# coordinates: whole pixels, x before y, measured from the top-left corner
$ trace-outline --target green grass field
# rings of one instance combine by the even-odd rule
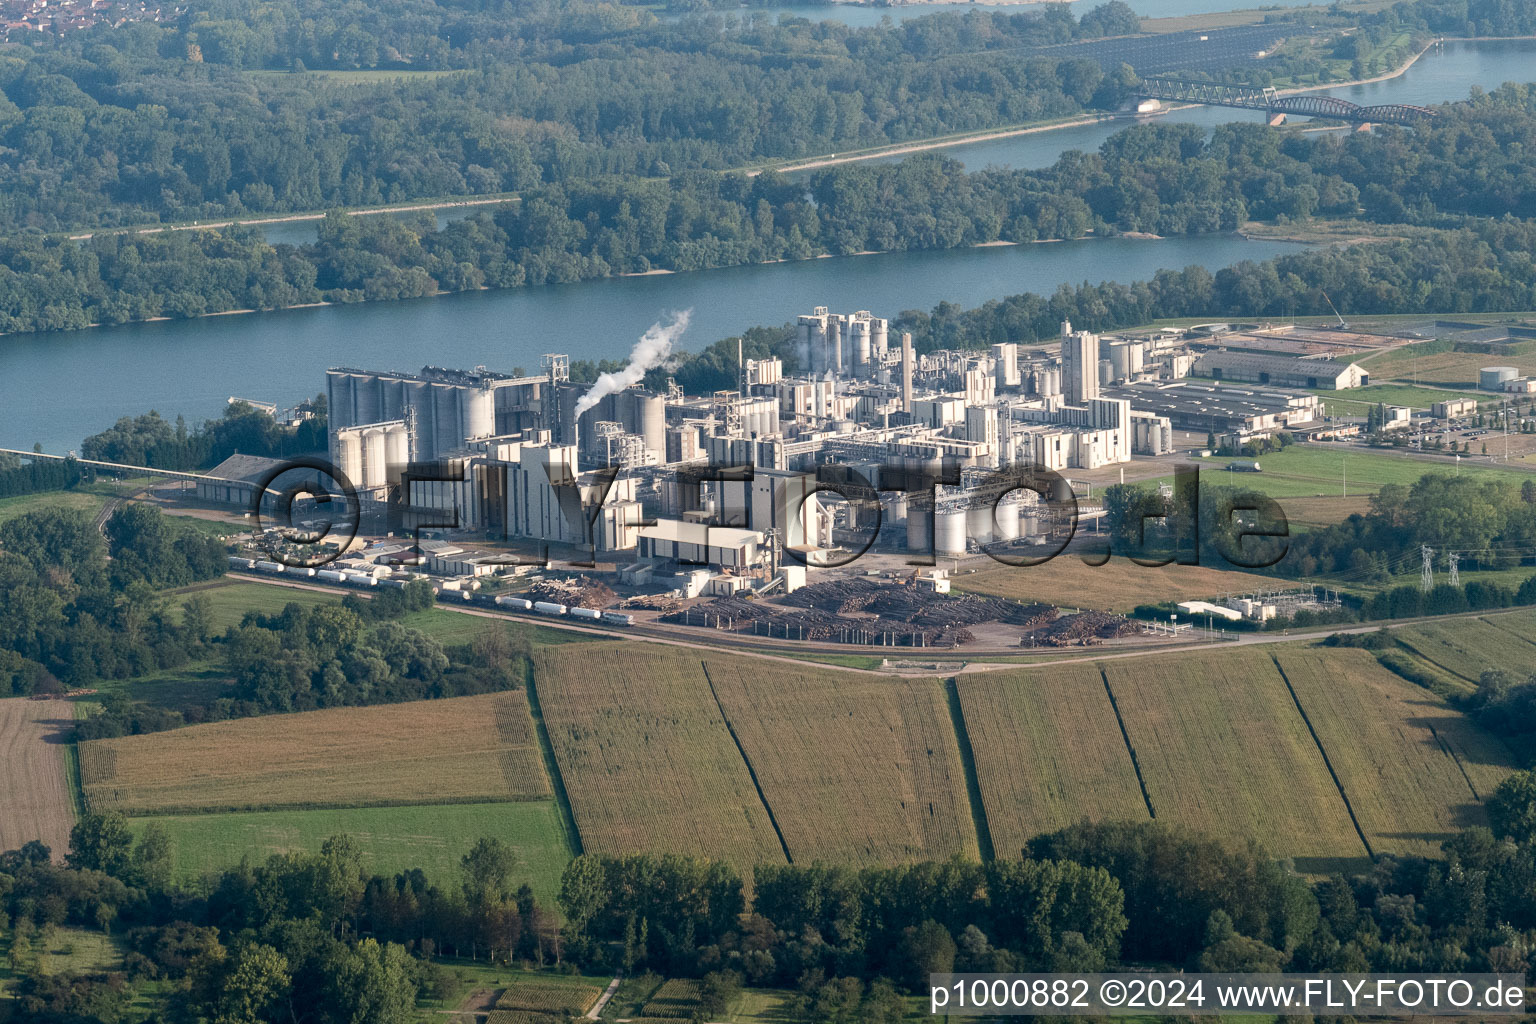
[[[1434,403],[1460,398],[1472,398],[1488,402],[1494,396],[1474,391],[1455,391],[1399,384],[1373,384],[1367,387],[1350,389],[1342,391],[1318,389],[1314,391],[1324,403],[1327,415],[1365,416],[1370,408],[1381,402],[1389,406],[1405,406],[1418,410],[1428,410]],[[1483,355],[1482,360],[1495,358]],[[1367,364],[1373,373],[1375,368]]]
[[[552,907],[559,888],[560,875],[571,856],[553,800],[508,803],[427,805],[396,807],[161,816],[131,819],[136,831],[155,821],[170,833],[175,871],[186,878],[236,865],[246,856],[258,863],[271,854],[301,850],[317,851],[325,838],[345,832],[357,839],[364,853],[367,871],[387,875],[418,866],[438,885],[455,885],[459,882],[460,859],[480,836],[495,836],[513,848],[518,856],[518,876],[526,879],[542,902]]]
[[[47,492],[0,499],[0,523],[25,514],[46,509],[62,508],[83,511],[94,516],[106,502],[100,495],[72,490]]]
[[[1529,471],[1482,466],[1463,457],[1459,469],[1448,455],[1442,461],[1326,444],[1295,445],[1253,460],[1216,457],[1200,460],[1201,478],[1205,484],[1255,490],[1279,499],[1343,495],[1346,472],[1349,497],[1376,492],[1383,484],[1394,483],[1409,486],[1426,474],[1437,473],[1495,479],[1517,485],[1533,476]],[[1233,461],[1257,461],[1261,467],[1260,473],[1225,473],[1224,468]]]

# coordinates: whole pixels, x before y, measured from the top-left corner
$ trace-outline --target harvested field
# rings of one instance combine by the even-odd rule
[[[535,652],[534,676],[539,704],[584,849],[598,853],[672,852],[724,858],[745,871],[759,863],[784,863],[783,851],[745,765],[714,700],[697,654],[685,650],[633,643],[603,642]]]
[[[943,859],[956,854],[978,857],[978,848],[959,751],[941,682],[933,679],[877,679],[829,670],[706,655],[709,677],[795,862],[886,863]]]
[[[1348,650],[1285,650],[1276,657],[1318,736],[1374,852],[1420,856],[1438,856],[1440,844],[1460,829],[1487,823],[1480,800],[1507,774],[1511,758],[1503,744],[1429,693],[1410,684],[1383,668],[1368,651]]]
[[[14,850],[35,839],[44,842],[60,860],[68,848],[69,836],[75,820],[73,803],[66,775],[65,751],[72,724],[73,705],[63,701],[36,701],[23,698],[0,699],[0,763],[4,768],[0,781],[0,850]]]
[[[1017,855],[1032,837],[1081,821],[1145,820],[1149,817],[1131,759],[1096,665],[1070,664],[1042,670],[979,673],[957,676],[956,682],[992,840],[998,857]]]
[[[1016,601],[1049,603],[1065,609],[1090,608],[1126,613],[1138,605],[1210,597],[1268,587],[1273,583],[1263,577],[1218,568],[1174,565],[1147,568],[1117,557],[1100,567],[1087,566],[1077,556],[1063,555],[1041,565],[1028,567],[996,565],[952,577],[955,590]]]
[[[537,799],[550,795],[524,693],[513,692],[373,707],[341,708],[198,725],[165,732],[86,742],[80,746],[82,782],[93,809],[118,809],[133,815],[294,807],[354,806]]]
[[[1398,641],[1428,661],[1475,684],[1484,670],[1499,668],[1508,669],[1536,665],[1536,645],[1521,638],[1536,616],[1518,612],[1489,618],[1461,619],[1445,623],[1424,623],[1394,630],[1392,634]]]
[[[1323,758],[1270,656],[1249,648],[1103,662],[1157,819],[1229,837],[1259,839],[1272,855],[1295,858],[1301,870],[1326,870],[1357,865],[1366,853]]]

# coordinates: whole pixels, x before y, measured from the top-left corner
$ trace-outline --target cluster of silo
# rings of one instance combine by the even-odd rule
[[[863,379],[872,378],[888,350],[888,320],[872,316],[870,312],[861,310],[849,315],[831,314],[826,307],[815,307],[812,313],[798,317],[796,350],[802,372],[818,377],[830,373],[836,376],[851,376]]]
[[[409,462],[407,427],[402,420],[384,422],[339,428],[332,433],[332,457],[337,468],[359,491],[376,491],[389,485],[392,467],[397,473]]]

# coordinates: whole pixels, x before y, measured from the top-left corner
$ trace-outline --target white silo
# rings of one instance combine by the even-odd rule
[[[394,424],[386,429],[386,451],[387,467],[402,470],[410,461],[408,434],[403,424]]]
[[[354,487],[361,485],[364,478],[361,439],[357,431],[348,429],[336,432],[335,448],[337,468]]]
[[[495,432],[495,407],[494,392],[489,387],[468,387],[458,389],[461,407],[462,421],[465,438],[480,438],[492,436]]]
[[[1005,493],[998,502],[993,513],[994,539],[999,542],[1013,541],[1020,536],[1020,506],[1018,492]]]
[[[384,487],[387,483],[386,447],[385,432],[379,428],[364,430],[362,440],[363,462],[363,488],[370,490]]]
[[[969,537],[981,545],[990,543],[994,537],[993,511],[990,497],[982,496],[974,496],[969,501],[966,508],[965,523]]]
[[[936,555],[950,557],[962,555],[966,552],[967,510],[963,502],[951,501],[938,506],[934,518],[934,551]]]
[[[666,452],[666,402],[663,396],[644,394],[638,396],[639,408],[639,428],[637,432],[642,436],[646,448],[664,459]]]
[[[871,357],[871,322],[866,316],[852,321],[852,354],[853,372],[856,377],[865,378],[870,375]]]
[[[882,318],[871,318],[871,348],[873,358],[877,360],[883,359],[888,350],[888,321]]]

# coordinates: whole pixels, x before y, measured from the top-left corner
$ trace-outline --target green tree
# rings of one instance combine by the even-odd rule
[[[125,817],[121,812],[110,811],[102,813],[88,813],[82,816],[71,831],[69,852],[65,860],[69,867],[80,870],[96,870],[115,876],[122,876],[130,866],[133,838]]]
[[[325,967],[327,1002],[334,1010],[331,1019],[342,1024],[403,1024],[414,1019],[416,992],[412,959],[403,947],[392,943],[382,944],[369,937],[349,949],[338,949],[327,959]]]
[[[1491,828],[1497,836],[1520,842],[1536,841],[1536,771],[1520,771],[1507,777],[1487,800],[1487,811]]]

